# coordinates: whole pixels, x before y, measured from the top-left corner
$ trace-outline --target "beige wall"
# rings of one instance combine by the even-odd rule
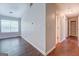
[[[55,11],[56,7],[55,9],[55,4],[46,4],[46,50],[47,54],[53,47],[54,49],[54,47],[56,43],[56,9]]]

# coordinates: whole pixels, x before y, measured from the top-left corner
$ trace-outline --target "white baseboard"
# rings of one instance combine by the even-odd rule
[[[60,41],[60,43],[64,41],[66,39],[64,39]]]
[[[45,56],[46,56],[46,53],[38,48],[39,47],[35,47],[37,46],[35,45],[28,40],[25,40],[22,36],[22,38],[34,47],[41,53]]]
[[[20,36],[15,36],[11,37],[6,37],[0,38],[1,39],[7,39],[11,38],[22,37]]]
[[[55,46],[50,49],[50,50],[46,52],[46,56],[47,55],[55,49],[56,45]]]
[[[53,47],[48,51],[46,52],[46,56],[47,55],[55,49],[56,45],[55,43],[54,47]],[[60,43],[64,41],[66,39],[64,39],[60,41]]]
[[[35,45],[28,40],[25,40],[22,36],[22,38],[34,47],[41,53],[45,56],[49,54],[49,53],[55,49],[56,45],[55,43],[54,47],[52,47],[49,51],[45,52],[41,50],[37,47],[35,46],[37,45]]]

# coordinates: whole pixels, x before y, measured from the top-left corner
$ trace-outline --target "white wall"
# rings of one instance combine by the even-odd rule
[[[33,6],[29,7],[29,4],[27,9],[28,10],[26,10],[24,15],[21,20],[21,35],[25,40],[29,42],[39,50],[43,53],[45,53],[45,48],[46,50],[45,45],[45,12],[46,8],[45,10],[45,4],[41,4],[37,3],[39,4],[33,4]]]
[[[66,34],[68,34],[67,30],[68,32],[67,22],[67,18],[63,15],[62,14],[60,21],[60,42],[64,40],[65,40],[68,35]]]
[[[55,47],[56,41],[56,9],[55,11],[56,7],[55,9],[55,4],[46,4],[46,50],[47,54]]]
[[[67,25],[68,27],[67,22],[67,17],[65,15],[59,14],[56,16],[58,17],[57,20],[57,24],[55,25],[59,26],[57,28],[57,37],[58,37],[57,41],[58,39],[57,43],[62,42],[64,40],[66,40],[64,39],[68,36],[67,33],[68,35],[67,29],[68,29]]]

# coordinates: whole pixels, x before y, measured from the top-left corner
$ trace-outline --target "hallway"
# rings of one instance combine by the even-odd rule
[[[68,37],[68,38],[61,43],[58,43],[56,47],[52,52],[47,55],[51,56],[79,56],[79,52],[78,41],[77,37],[71,36]]]

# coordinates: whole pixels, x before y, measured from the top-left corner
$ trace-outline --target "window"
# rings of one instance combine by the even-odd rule
[[[10,32],[18,32],[18,21],[11,21],[10,24],[11,22],[10,26],[11,30],[10,28]]]
[[[18,31],[19,27],[18,20],[1,20],[1,32],[18,32],[19,30]]]
[[[6,20],[1,20],[1,32],[10,32],[10,21]]]

